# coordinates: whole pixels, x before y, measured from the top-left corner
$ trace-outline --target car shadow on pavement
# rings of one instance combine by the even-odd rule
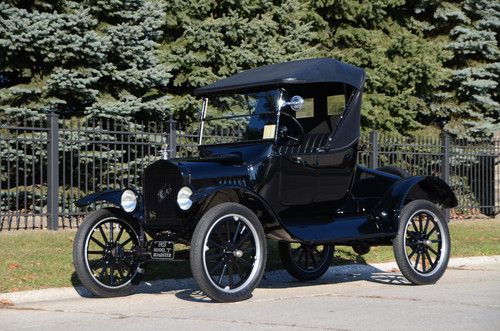
[[[265,273],[261,282],[258,287],[269,289],[278,289],[298,287],[309,287],[328,284],[332,285],[346,283],[353,283],[359,281],[365,281],[388,285],[406,286],[411,285],[397,270],[384,271],[373,266],[365,264],[350,264],[331,267],[319,280],[305,282],[296,280],[289,275],[285,270],[270,271]],[[180,299],[193,302],[208,303],[214,303],[202,293],[198,288],[192,277],[187,279],[172,279],[149,281],[143,281],[134,294],[162,294],[168,292],[175,292],[175,296]],[[73,273],[71,280],[75,290],[81,297],[90,298],[95,298],[95,296],[81,285],[75,273]]]
[[[365,281],[388,285],[405,286],[412,285],[397,270],[385,271],[369,265],[362,264],[358,265],[352,265],[338,266],[331,268],[318,280],[306,282],[293,279],[286,271],[282,270],[267,272],[264,276],[258,288],[274,289],[278,289],[298,287],[309,287],[321,285],[332,285],[344,283],[351,283],[359,281]],[[207,297],[195,286],[176,292],[175,294],[177,298],[191,302],[212,303],[212,301]],[[168,291],[168,289],[163,289],[163,291]]]
[[[185,290],[175,293],[175,296],[179,299],[191,302],[206,303],[211,303],[213,304],[218,302],[213,301],[200,290],[198,289],[185,289]]]
[[[261,287],[271,288],[275,287],[279,288],[299,286],[309,286],[331,284],[336,284],[360,281],[365,281],[391,285],[412,285],[400,274],[398,270],[385,271],[370,265],[364,264],[352,264],[350,265],[336,266],[328,270],[322,277],[317,280],[308,282],[300,281],[296,280],[289,275],[286,271],[282,270],[267,273],[261,283]]]

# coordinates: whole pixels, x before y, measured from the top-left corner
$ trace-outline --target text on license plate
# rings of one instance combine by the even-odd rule
[[[154,259],[170,259],[168,260],[174,259],[174,243],[170,241],[153,240],[151,248],[151,257]]]

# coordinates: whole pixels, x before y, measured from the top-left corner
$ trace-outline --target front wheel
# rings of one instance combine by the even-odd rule
[[[120,209],[113,208],[106,208],[88,215],[80,226],[76,234],[73,250],[73,260],[76,273],[82,284],[97,297],[111,297],[130,295],[139,283],[144,272],[139,263],[134,260],[134,249],[139,246],[139,237],[136,229]]]
[[[267,254],[267,250],[264,230],[255,214],[247,208],[236,203],[223,203],[212,208],[203,216],[196,227],[191,240],[190,261],[193,276],[202,291],[214,301],[223,302],[232,302],[248,299],[255,287],[259,284],[264,272]]]
[[[393,248],[398,266],[403,275],[412,283],[417,285],[432,284],[439,280],[444,273],[448,263],[450,252],[450,237],[447,223],[441,211],[431,202],[424,200],[415,200],[404,206],[401,212],[399,229],[397,235],[393,241]]]
[[[325,245],[303,244],[298,243],[278,242],[279,254],[283,265],[290,275],[298,280],[305,281],[309,281],[317,279],[323,275],[328,269],[332,262],[334,247],[331,245]]]

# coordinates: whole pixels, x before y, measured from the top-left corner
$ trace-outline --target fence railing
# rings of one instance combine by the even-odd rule
[[[161,149],[167,144],[170,157],[197,155],[197,125],[181,129],[172,118],[161,123],[146,123],[138,124],[108,120],[62,120],[55,114],[48,114],[46,118],[35,120],[12,121],[0,124],[0,230],[48,228],[52,229],[77,227],[87,212],[96,206],[90,206],[86,209],[77,209],[74,204],[79,198],[96,191],[134,186],[140,188],[142,172],[147,165],[160,158]],[[459,206],[455,212],[464,213],[493,215],[500,212],[500,136],[491,141],[479,142],[454,141],[447,135],[437,138],[402,137],[373,131],[362,135],[359,145],[358,162],[374,168],[386,165],[395,165],[413,175],[422,174],[440,176],[452,186],[459,200]],[[210,133],[207,138],[217,141],[232,139],[235,133],[221,128]]]

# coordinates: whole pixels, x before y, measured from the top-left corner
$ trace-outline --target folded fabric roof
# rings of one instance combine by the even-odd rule
[[[347,84],[357,89],[361,89],[363,85],[365,77],[365,73],[363,69],[342,62],[331,58],[319,58],[313,59],[300,60],[268,65],[247,70],[203,87],[199,88],[194,91],[195,95],[203,96],[220,93],[253,91],[260,90],[291,86],[306,85],[317,85],[326,86],[329,84],[335,85],[342,84]]]

